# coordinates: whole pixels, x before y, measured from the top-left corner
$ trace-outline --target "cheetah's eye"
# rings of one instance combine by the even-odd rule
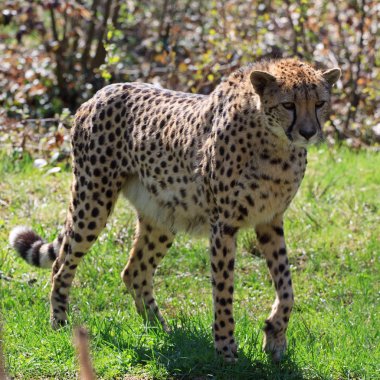
[[[324,101],[320,101],[316,102],[315,106],[316,108],[320,108],[324,106],[326,102]]]
[[[282,103],[282,105],[285,109],[290,110],[295,110],[296,106],[295,107],[295,103],[291,102],[284,102],[286,103]]]

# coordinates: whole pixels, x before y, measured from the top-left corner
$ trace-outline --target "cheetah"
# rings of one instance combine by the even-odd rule
[[[233,297],[236,236],[241,228],[255,228],[260,250],[265,258],[274,285],[276,296],[270,316],[265,320],[263,349],[277,362],[286,350],[286,332],[294,300],[283,226],[283,216],[301,184],[307,163],[307,146],[322,140],[322,126],[328,115],[332,86],[340,77],[340,69],[319,70],[297,59],[290,58],[256,62],[233,72],[208,95],[191,94],[173,91],[142,83],[123,83],[109,85],[99,91],[77,111],[71,132],[73,177],[70,202],[64,227],[53,243],[47,243],[28,227],[17,227],[10,233],[10,243],[27,262],[38,267],[52,267],[51,322],[55,329],[67,321],[69,291],[78,265],[105,226],[119,195],[123,194],[136,209],[137,221],[135,238],[128,262],[121,274],[122,279],[134,299],[138,312],[149,320],[160,321],[164,329],[168,328],[154,298],[153,277],[158,266],[179,231],[185,231],[194,235],[209,235],[210,244],[211,277],[214,313],[213,332],[215,350],[227,361],[236,361],[237,345],[234,335]]]

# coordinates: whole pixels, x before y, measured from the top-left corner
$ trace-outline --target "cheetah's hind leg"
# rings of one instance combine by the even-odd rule
[[[174,238],[174,234],[168,230],[158,226],[150,222],[143,217],[139,216],[136,228],[136,235],[127,265],[122,272],[121,276],[128,290],[134,298],[138,313],[145,319],[151,322],[159,321],[165,331],[169,332],[169,329],[158,307],[154,297],[153,286],[153,277],[157,267],[171,245]]]
[[[93,244],[105,226],[118,197],[123,179],[117,177],[107,183],[103,192],[95,190],[96,187],[100,187],[100,178],[95,175],[87,173],[83,168],[78,167],[73,177],[70,206],[67,215],[63,239],[58,257],[54,263],[52,273],[52,288],[50,297],[51,301],[51,323],[54,329],[67,322],[68,300],[69,292],[78,266],[84,256]]]

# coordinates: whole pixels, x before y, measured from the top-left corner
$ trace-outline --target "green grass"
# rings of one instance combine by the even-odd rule
[[[70,325],[58,331],[52,331],[49,325],[49,304],[50,272],[30,267],[14,254],[7,242],[9,232],[15,225],[30,225],[49,241],[53,239],[64,220],[71,174],[65,168],[59,174],[46,175],[46,170],[34,169],[30,159],[1,155],[0,162],[0,290],[7,371],[16,378],[31,379],[49,378],[68,379],[76,377],[77,366],[72,340],[72,326],[83,325],[88,328],[91,339],[91,351],[98,378],[142,378],[168,379],[373,379],[380,378],[380,273],[379,269],[380,233],[380,154],[323,147],[310,151],[308,171],[300,191],[286,215],[286,233],[296,297],[296,305],[288,331],[289,345],[288,354],[280,365],[273,364],[261,351],[263,322],[269,314],[275,296],[264,260],[255,254],[254,235],[250,230],[240,233],[236,275],[235,309],[240,356],[238,364],[227,365],[214,355],[211,333],[212,309],[207,240],[196,240],[181,234],[164,260],[156,277],[157,299],[174,332],[169,336],[159,329],[146,326],[136,312],[131,298],[126,292],[119,275],[127,260],[134,229],[134,215],[126,201],[121,199],[109,225],[78,269],[71,295]]]

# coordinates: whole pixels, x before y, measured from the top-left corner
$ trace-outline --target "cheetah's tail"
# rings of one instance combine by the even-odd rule
[[[55,239],[53,243],[47,243],[37,234],[30,228],[23,226],[18,226],[13,229],[10,234],[9,239],[11,245],[25,261],[34,266],[45,268],[50,268],[58,256],[60,245],[60,238]]]

